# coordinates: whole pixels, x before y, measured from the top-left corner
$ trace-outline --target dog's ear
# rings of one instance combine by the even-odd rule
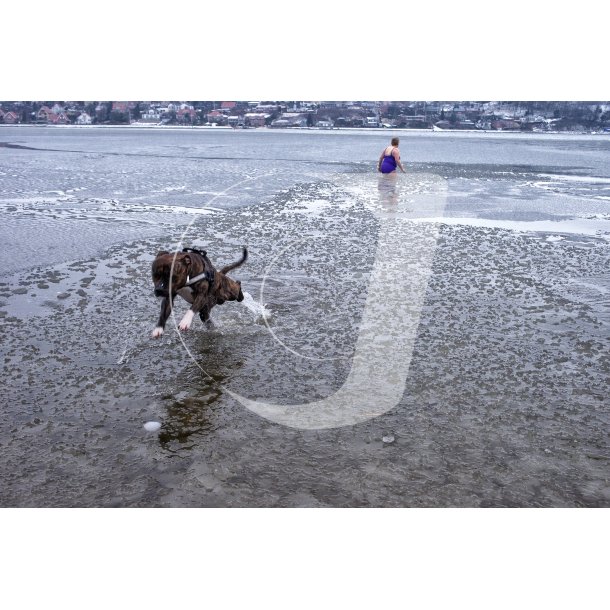
[[[165,251],[159,251],[156,256],[157,257],[167,254],[169,254],[169,252]]]

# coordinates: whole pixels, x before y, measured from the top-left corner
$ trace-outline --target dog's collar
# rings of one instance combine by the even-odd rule
[[[197,283],[201,281],[206,281],[210,282],[210,283],[214,281],[214,271],[209,272],[207,271],[192,278],[187,275],[187,280],[185,286],[190,286]],[[207,257],[206,251],[193,248],[185,248],[181,251],[184,253],[194,253],[199,255],[203,257]]]
[[[197,283],[201,281],[207,281],[211,283],[214,279],[214,271],[207,271],[192,278],[187,277],[187,280],[184,286],[189,286]]]

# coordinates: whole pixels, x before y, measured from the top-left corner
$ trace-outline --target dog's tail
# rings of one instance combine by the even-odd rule
[[[248,257],[248,252],[246,247],[244,247],[243,250],[242,258],[238,261],[232,264],[228,265],[224,267],[219,271],[224,274],[225,274],[238,267],[245,263]]]

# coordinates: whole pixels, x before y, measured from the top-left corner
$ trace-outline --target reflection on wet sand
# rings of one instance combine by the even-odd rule
[[[214,413],[214,405],[223,397],[223,387],[230,379],[229,371],[235,371],[244,364],[233,352],[222,334],[214,331],[212,326],[207,326],[192,347],[201,361],[196,366],[190,361],[177,378],[178,386],[184,390],[176,395],[169,395],[165,397],[167,401],[166,414],[159,436],[159,443],[164,450],[174,453],[184,450],[196,445],[200,436],[213,432],[218,426]]]
[[[207,392],[198,392],[197,396],[180,399],[173,398],[166,409],[166,415],[158,439],[162,448],[171,453],[175,453],[181,450],[189,449],[197,444],[197,437],[208,432],[212,432],[215,428],[211,415],[211,406],[221,397],[222,392],[219,386],[215,385],[207,388]]]
[[[378,181],[378,185],[379,199],[381,204],[390,204],[394,205],[398,203],[399,197],[398,175],[394,172],[389,174],[380,174]]]

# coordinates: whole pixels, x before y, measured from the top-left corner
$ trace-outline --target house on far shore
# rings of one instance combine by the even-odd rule
[[[92,117],[88,114],[85,111],[78,116],[76,120],[76,124],[81,125],[91,125],[92,123]]]
[[[36,122],[38,123],[60,125],[66,125],[70,124],[70,120],[64,112],[56,113],[47,107],[43,105],[36,114]]]
[[[15,124],[19,123],[19,119],[18,115],[14,112],[10,111],[5,113],[4,112],[3,121],[6,124]]]
[[[181,123],[186,123],[195,124],[197,117],[195,109],[191,106],[184,106],[178,110],[176,114],[177,120]]]
[[[52,110],[46,106],[42,106],[36,113],[36,123],[49,123],[49,115],[53,114]]]
[[[3,118],[5,114],[5,113],[0,107],[0,123],[3,122]]]
[[[56,115],[54,116],[52,120],[53,124],[60,125],[67,125],[71,124],[71,122],[68,116],[63,112]]]
[[[153,108],[151,105],[146,111],[141,113],[140,122],[147,122],[158,123],[161,119],[162,114],[159,108]]]
[[[264,113],[246,113],[244,116],[244,122],[246,126],[255,127],[263,127],[266,125],[266,121],[271,115]]]
[[[232,127],[236,127],[243,126],[244,124],[244,116],[240,115],[231,115],[226,119],[228,120],[228,124]]]
[[[292,113],[286,112],[281,114],[280,118],[275,120],[271,122],[271,127],[275,127],[279,128],[284,127],[307,127],[307,118],[299,113]]]
[[[225,121],[225,115],[219,111],[217,110],[213,110],[207,114],[207,121],[210,123],[223,124]]]

